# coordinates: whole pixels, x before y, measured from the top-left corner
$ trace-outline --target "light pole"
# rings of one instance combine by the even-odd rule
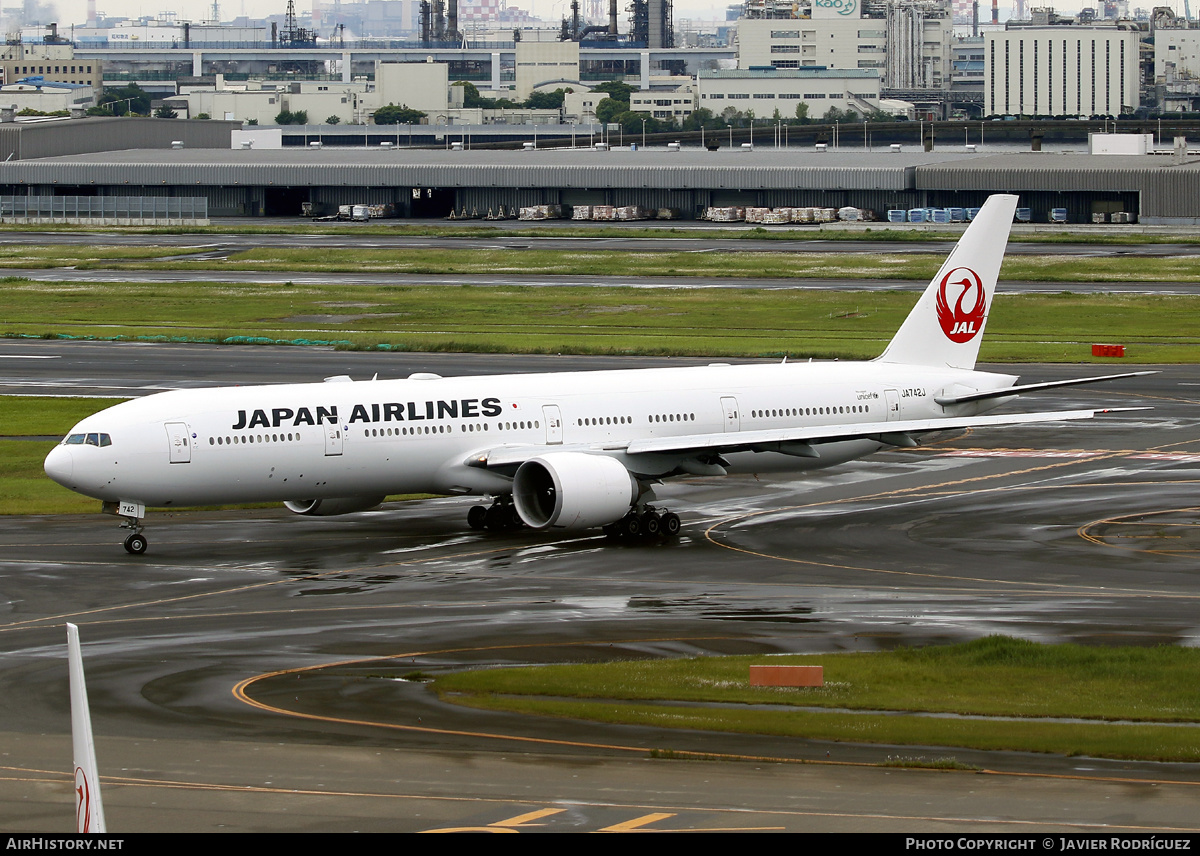
[[[644,118],[641,120],[642,124],[642,148],[644,149],[646,145],[645,137],[646,131],[646,125],[647,119]]]
[[[729,147],[732,148],[732,125],[727,123],[727,127],[729,131]]]

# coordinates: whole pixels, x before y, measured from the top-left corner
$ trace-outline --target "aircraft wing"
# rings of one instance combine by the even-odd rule
[[[835,424],[785,429],[774,429],[644,439],[631,441],[625,451],[629,454],[684,452],[701,452],[730,453],[744,451],[776,451],[808,457],[820,457],[815,447],[812,454],[806,454],[802,448],[788,448],[789,444],[797,446],[817,446],[821,444],[859,439],[868,439],[899,447],[911,447],[919,445],[911,435],[945,430],[1088,419],[1098,414],[1116,412],[1116,408],[1090,410],[1058,411],[970,417],[950,417],[882,422]],[[1128,410],[1145,408],[1122,408]]]
[[[865,439],[899,447],[914,447],[920,444],[912,436],[937,431],[1088,419],[1100,414],[1141,410],[1149,408],[1108,408],[1103,409],[1022,413],[986,416],[950,417],[882,422],[834,424],[790,428],[656,437],[614,443],[506,446],[478,452],[467,460],[466,465],[490,469],[515,468],[531,458],[565,452],[643,454],[714,455],[749,451],[776,452],[802,457],[820,457],[819,446],[826,443]]]

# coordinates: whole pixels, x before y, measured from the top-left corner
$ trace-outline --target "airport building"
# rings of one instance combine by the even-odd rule
[[[991,192],[1016,192],[1038,222],[1047,222],[1051,209],[1066,208],[1069,222],[1091,222],[1093,213],[1129,212],[1146,224],[1200,224],[1200,160],[1168,155],[1097,155],[1032,152],[997,154],[940,151],[785,148],[761,145],[754,152],[728,148],[719,133],[720,149],[565,149],[526,151],[408,149],[400,133],[387,146],[259,149],[200,148],[222,125],[227,139],[232,122],[117,120],[126,127],[85,126],[93,120],[76,120],[77,127],[25,143],[22,158],[0,164],[0,195],[45,197],[118,196],[205,198],[209,216],[300,216],[302,205],[392,204],[400,217],[444,217],[464,209],[479,214],[535,205],[607,205],[675,209],[683,219],[697,218],[710,206],[868,208],[881,214],[891,209],[979,206]],[[150,123],[141,134],[169,134],[182,148],[88,151],[88,140],[134,133],[137,122]],[[18,146],[29,126],[0,125],[0,148]],[[76,135],[78,154],[49,155],[53,146]],[[112,139],[112,148],[122,148],[123,139]]]

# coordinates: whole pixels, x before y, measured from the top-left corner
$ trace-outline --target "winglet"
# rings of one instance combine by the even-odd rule
[[[69,622],[67,626],[72,723],[77,833],[106,833],[106,827],[100,792],[90,714],[85,684],[80,645],[77,627]]]
[[[973,369],[990,309],[1017,202],[1017,196],[998,194],[989,197],[922,295],[882,355],[879,361],[923,366]]]

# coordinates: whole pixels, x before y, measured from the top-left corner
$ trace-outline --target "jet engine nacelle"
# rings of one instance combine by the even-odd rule
[[[639,491],[637,481],[620,462],[610,457],[582,453],[565,452],[533,458],[523,463],[516,472],[513,483],[513,501],[521,519],[532,528],[584,529],[603,526],[621,519],[636,501]]]
[[[284,504],[287,509],[298,514],[308,516],[334,516],[371,509],[381,504],[385,497],[381,496],[332,498],[286,501]]]

